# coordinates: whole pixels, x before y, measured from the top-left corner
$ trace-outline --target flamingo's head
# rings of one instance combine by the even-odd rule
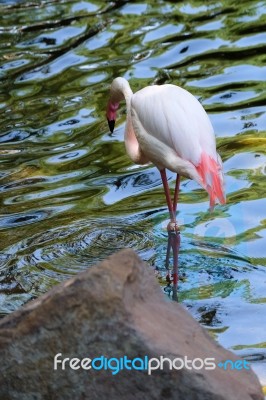
[[[116,115],[116,112],[119,106],[119,102],[112,102],[111,100],[108,102],[106,115],[110,131],[111,131],[112,134],[115,126]]]
[[[109,126],[111,133],[112,133],[114,129],[116,116],[116,112],[119,106],[119,103],[124,99],[126,95],[132,95],[132,92],[128,83],[127,80],[121,77],[116,77],[113,81],[110,87],[110,96],[107,108],[107,112],[106,114]]]

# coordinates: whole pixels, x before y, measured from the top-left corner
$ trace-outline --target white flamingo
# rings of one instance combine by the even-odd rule
[[[175,231],[175,238],[172,244],[174,256],[174,285],[177,284],[177,255],[179,244],[178,228],[176,224],[176,210],[179,188],[180,175],[194,180],[208,192],[210,199],[210,205],[212,209],[217,199],[221,204],[225,204],[222,163],[220,156],[216,151],[216,145],[213,127],[204,109],[197,99],[189,92],[177,86],[171,84],[148,86],[133,94],[128,81],[121,76],[113,80],[110,90],[110,97],[107,108],[107,117],[111,133],[114,129],[116,114],[120,102],[125,99],[127,110],[127,116],[125,134],[125,145],[127,153],[133,162],[137,164],[144,164],[150,161],[159,169],[163,184],[171,221],[168,227],[169,232]],[[171,198],[165,168],[177,173],[173,203]]]

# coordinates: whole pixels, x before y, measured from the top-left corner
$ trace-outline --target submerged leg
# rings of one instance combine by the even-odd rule
[[[167,250],[165,264],[165,268],[166,268],[168,272],[168,276],[170,280],[169,273],[169,261],[170,257],[171,245],[170,234],[168,230],[168,239]]]
[[[173,251],[173,299],[176,300],[177,300],[178,279],[178,257],[180,245],[180,233],[175,231],[175,232],[172,233],[172,238],[171,243]]]
[[[180,175],[178,174],[177,173],[176,180],[174,195],[173,204],[173,209],[174,213],[176,213],[178,197],[179,192],[180,180]]]
[[[168,242],[166,258],[165,267],[169,271],[169,260],[171,247],[173,252],[173,272],[172,276],[173,290],[173,299],[177,300],[178,275],[178,258],[180,243],[180,233],[178,227],[176,223],[176,212],[178,197],[179,189],[180,177],[177,173],[173,202],[172,202],[165,169],[160,171],[167,203],[170,216],[170,221],[167,227],[168,233]],[[166,278],[169,282],[171,281],[169,273]]]
[[[173,271],[172,275],[173,293],[173,300],[177,300],[178,277],[178,257],[180,245],[180,232],[176,230],[176,224],[174,227],[170,222],[168,225],[168,243],[166,259],[166,263],[165,265],[167,270],[169,271],[169,261],[170,251],[172,248],[173,256]],[[171,280],[169,272],[166,278],[167,282],[171,282]]]

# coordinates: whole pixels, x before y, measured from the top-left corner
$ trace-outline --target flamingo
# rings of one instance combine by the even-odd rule
[[[127,154],[134,163],[142,165],[151,162],[158,168],[160,172],[171,221],[168,225],[168,232],[169,236],[167,254],[167,268],[168,266],[170,245],[173,249],[174,266],[173,283],[177,288],[178,275],[177,270],[177,259],[180,242],[179,231],[176,221],[176,212],[180,180],[180,175],[189,178],[197,182],[209,194],[211,210],[217,201],[222,204],[226,202],[224,189],[222,160],[216,150],[216,144],[213,127],[206,112],[198,100],[188,91],[178,86],[170,84],[148,86],[138,91],[134,95],[127,80],[121,77],[117,77],[113,81],[110,88],[110,96],[107,107],[107,120],[112,134],[115,126],[116,113],[122,100],[126,101],[127,116],[124,140]],[[172,202],[167,179],[166,168],[177,174],[173,200]]]

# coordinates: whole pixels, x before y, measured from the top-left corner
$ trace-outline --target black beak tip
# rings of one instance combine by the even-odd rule
[[[115,120],[108,120],[108,122],[109,128],[111,133],[113,133],[115,125]]]

